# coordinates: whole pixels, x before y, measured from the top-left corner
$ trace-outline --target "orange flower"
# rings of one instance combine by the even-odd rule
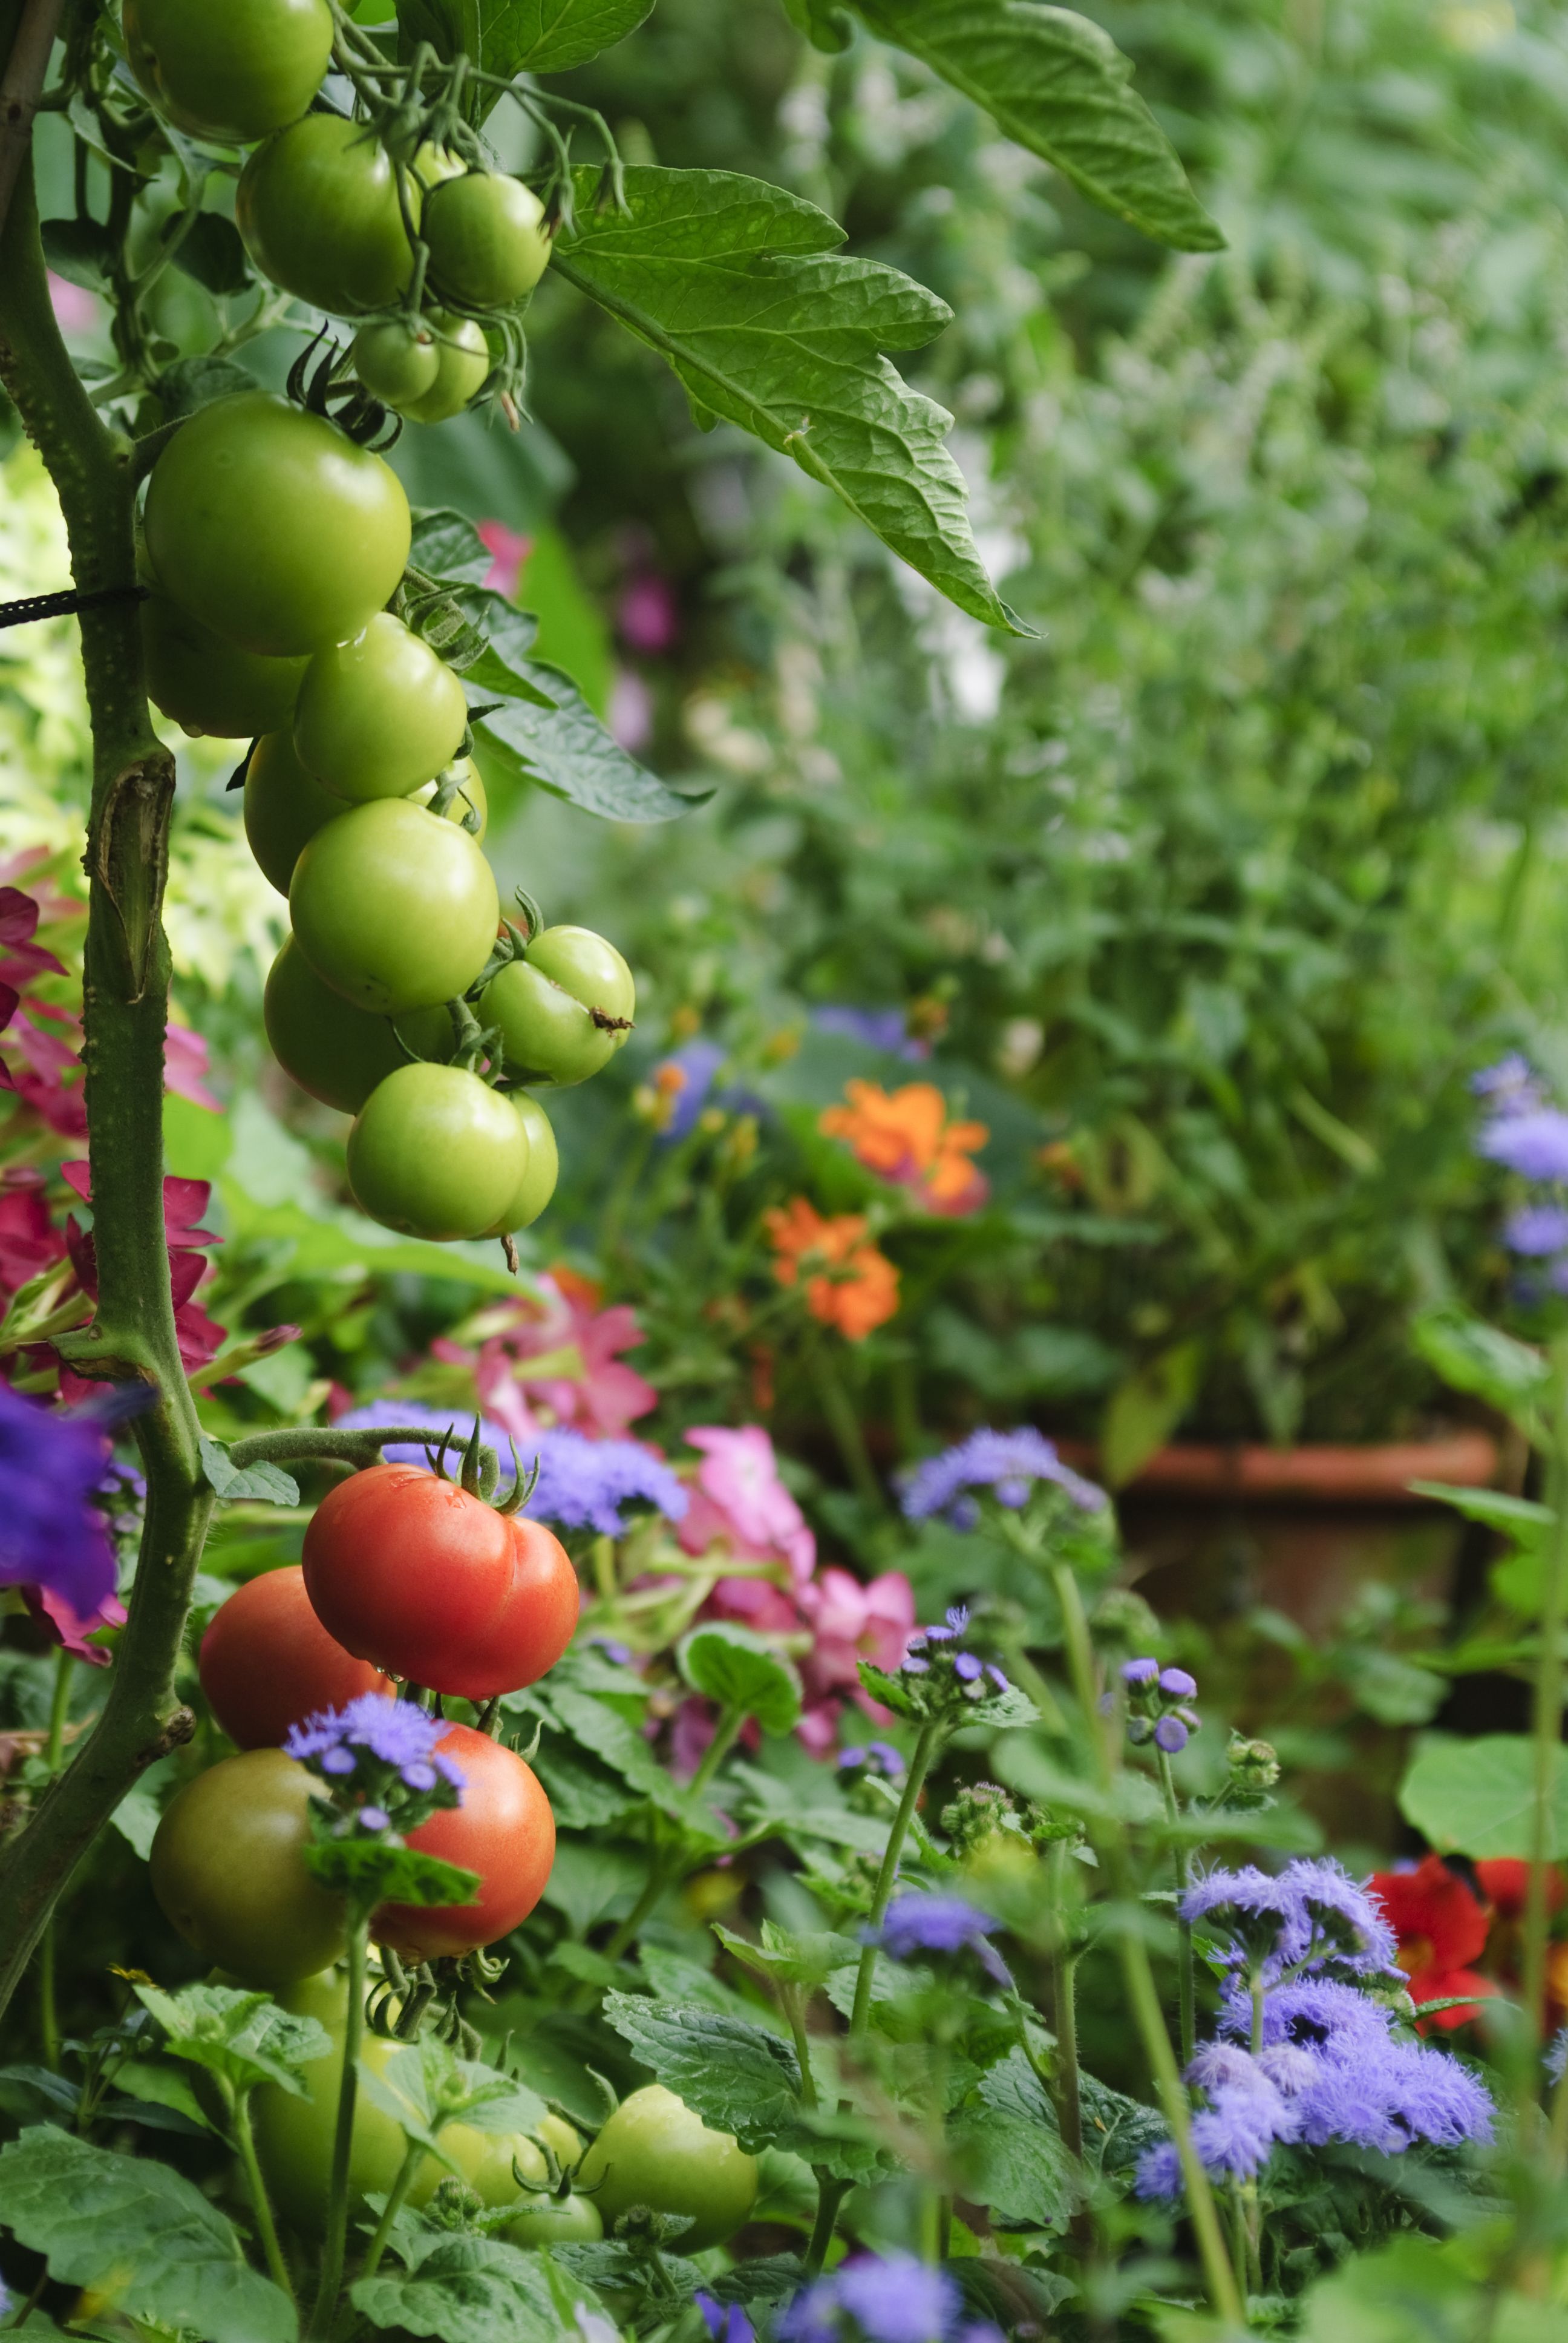
[[[819,1116],[819,1128],[826,1135],[845,1139],[860,1163],[890,1183],[904,1187],[914,1201],[933,1213],[962,1217],[980,1208],[989,1194],[989,1183],[968,1158],[990,1138],[988,1127],[977,1121],[949,1121],[943,1094],[931,1083],[911,1083],[890,1093],[875,1083],[852,1079],[846,1085],[847,1106],[829,1108]]]
[[[862,1214],[822,1218],[804,1197],[797,1197],[785,1208],[769,1210],[763,1218],[776,1256],[775,1272],[780,1284],[795,1286],[804,1274],[807,1306],[818,1320],[839,1330],[849,1341],[859,1341],[895,1314],[899,1305],[899,1272],[866,1236],[868,1222]]]

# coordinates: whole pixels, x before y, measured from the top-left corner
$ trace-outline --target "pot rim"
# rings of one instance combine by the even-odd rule
[[[1456,1487],[1489,1487],[1495,1480],[1500,1454],[1498,1440],[1482,1428],[1467,1427],[1429,1439],[1365,1444],[1311,1443],[1282,1450],[1261,1443],[1173,1443],[1161,1447],[1122,1486],[1120,1494],[1152,1490],[1204,1496],[1226,1494],[1266,1500],[1307,1499],[1324,1503],[1371,1503],[1384,1506],[1418,1507],[1435,1502],[1412,1487],[1413,1481],[1435,1482]],[[1055,1443],[1065,1461],[1092,1472],[1099,1460],[1094,1443],[1063,1439]]]

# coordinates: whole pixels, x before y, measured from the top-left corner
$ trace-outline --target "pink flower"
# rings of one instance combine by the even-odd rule
[[[95,324],[99,314],[99,303],[91,292],[50,272],[47,280],[51,305],[57,323],[66,335],[86,332]]]
[[[615,617],[622,639],[633,652],[656,656],[671,649],[679,632],[679,617],[675,593],[668,580],[655,570],[635,570],[621,590]]]
[[[65,1239],[52,1222],[42,1174],[29,1168],[17,1166],[7,1170],[0,1180],[0,1291],[13,1292],[66,1255]]]
[[[816,1563],[815,1539],[796,1502],[779,1481],[772,1442],[764,1429],[755,1425],[734,1429],[701,1426],[686,1433],[689,1444],[704,1453],[696,1473],[691,1504],[679,1530],[680,1544],[687,1552],[700,1555],[714,1543],[727,1544],[738,1558],[759,1561],[777,1559],[787,1563],[797,1594],[809,1580]]]
[[[909,1578],[900,1572],[885,1573],[864,1585],[843,1569],[829,1566],[799,1592],[799,1605],[813,1631],[813,1646],[802,1670],[809,1690],[824,1696],[840,1688],[862,1695],[858,1664],[863,1658],[890,1672],[900,1667],[915,1624],[914,1597]]]
[[[176,1328],[181,1359],[187,1373],[210,1362],[222,1345],[226,1332],[206,1315],[193,1297],[210,1267],[199,1249],[222,1241],[198,1225],[212,1194],[210,1183],[168,1175],[164,1179],[164,1212]],[[73,1219],[67,1222],[66,1244],[82,1289],[95,1300],[97,1293],[95,1252],[92,1237]],[[91,1202],[90,1169],[85,1161],[62,1163],[61,1175],[84,1202]]]
[[[656,1405],[655,1388],[620,1361],[618,1355],[645,1340],[635,1312],[624,1304],[602,1311],[598,1286],[563,1266],[538,1279],[536,1294],[503,1304],[481,1318],[482,1339],[477,1353],[444,1339],[432,1343],[432,1354],[448,1363],[474,1365],[478,1399],[485,1413],[522,1443],[541,1430],[566,1426],[593,1437],[620,1437],[631,1422]]]
[[[221,1111],[220,1101],[207,1090],[203,1080],[209,1068],[208,1046],[204,1037],[190,1028],[170,1022],[166,1029],[165,1090],[209,1110]]]
[[[521,572],[533,549],[533,538],[513,530],[498,520],[486,520],[477,524],[477,534],[494,558],[484,582],[487,588],[502,595],[507,600],[515,600],[520,585]]]
[[[95,1667],[110,1664],[111,1653],[89,1642],[85,1639],[106,1627],[123,1625],[127,1616],[126,1606],[117,1595],[111,1594],[87,1616],[79,1615],[59,1594],[45,1586],[26,1586],[20,1590],[29,1613],[55,1644]]]

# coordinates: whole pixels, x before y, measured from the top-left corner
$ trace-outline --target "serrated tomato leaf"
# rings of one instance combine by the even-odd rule
[[[891,549],[961,608],[986,623],[1020,635],[1030,632],[1000,599],[973,545],[962,477],[945,444],[951,417],[903,381],[884,353],[923,346],[950,320],[950,310],[933,294],[884,264],[837,253],[844,234],[823,211],[780,188],[729,172],[634,167],[626,172],[627,210],[593,210],[596,172],[578,171],[576,223],[558,235],[552,267],[665,357],[698,409],[740,426],[835,492]]]

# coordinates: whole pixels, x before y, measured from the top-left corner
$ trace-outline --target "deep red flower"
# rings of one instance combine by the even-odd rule
[[[1478,1861],[1474,1865],[1477,1879],[1497,1919],[1512,1922],[1523,1918],[1526,1907],[1531,1865],[1521,1858],[1497,1858]],[[1562,1908],[1568,1885],[1557,1866],[1549,1866],[1546,1872],[1547,1909],[1553,1912]]]
[[[1466,1884],[1433,1854],[1410,1870],[1373,1874],[1369,1891],[1382,1902],[1399,1942],[1398,1964],[1406,1974],[1410,1994],[1417,2004],[1462,1996],[1467,2004],[1442,2010],[1420,2022],[1420,2030],[1452,2030],[1478,2016],[1475,1998],[1496,1994],[1496,1985],[1467,1966],[1484,1951],[1489,1926],[1488,1912]]]
[[[188,1375],[216,1355],[226,1332],[206,1315],[193,1296],[211,1266],[197,1249],[223,1242],[198,1225],[212,1195],[211,1183],[167,1175],[164,1182],[164,1213],[176,1333],[182,1363]],[[67,1222],[66,1242],[82,1289],[95,1300],[97,1292],[95,1252],[92,1237],[73,1218]],[[86,1161],[75,1161],[61,1164],[61,1174],[83,1202],[91,1202],[90,1169]]]

